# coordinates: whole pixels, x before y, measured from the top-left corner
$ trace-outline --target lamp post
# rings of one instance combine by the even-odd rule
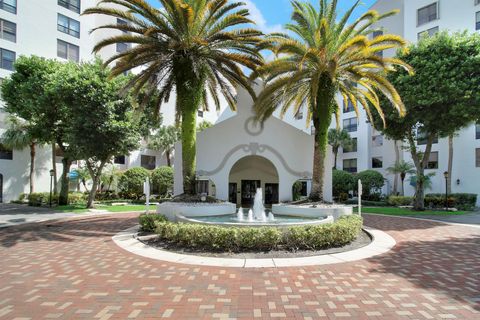
[[[54,174],[55,173],[53,169],[51,170],[50,171],[50,188],[49,203],[49,207],[52,207],[52,186]]]
[[[448,171],[446,171],[444,172],[445,182],[445,206],[447,212],[448,210],[448,179],[449,175]]]

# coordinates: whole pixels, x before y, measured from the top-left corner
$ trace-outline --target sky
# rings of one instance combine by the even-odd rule
[[[245,2],[250,12],[251,16],[250,18],[256,22],[258,28],[265,33],[282,31],[282,26],[290,21],[292,10],[290,0],[238,0]],[[353,18],[359,17],[362,14],[368,10],[368,8],[377,0],[362,0],[362,2],[355,12]],[[339,0],[339,4],[338,6],[340,14],[350,8],[353,4],[355,0]],[[159,5],[159,0],[146,0],[157,8]],[[317,4],[319,0],[304,0]]]

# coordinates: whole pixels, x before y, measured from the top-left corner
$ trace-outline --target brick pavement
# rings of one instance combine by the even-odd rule
[[[390,217],[366,216],[366,225],[384,230],[396,239],[397,246],[388,253],[365,260],[342,264],[295,268],[263,269],[247,269],[191,266],[161,262],[133,255],[117,247],[111,240],[111,235],[136,224],[136,214],[116,214],[55,222],[24,225],[0,230],[0,319],[252,319],[480,319],[480,229]]]

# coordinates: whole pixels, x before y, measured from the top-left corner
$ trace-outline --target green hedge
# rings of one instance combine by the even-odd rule
[[[32,193],[27,196],[28,201],[28,205],[33,206],[38,206],[49,205],[50,201],[50,192],[40,192],[38,193]],[[83,193],[79,192],[70,192],[68,198],[68,204],[86,204],[87,195]],[[57,206],[58,202],[58,195],[52,194],[52,204]]]
[[[384,201],[378,201],[362,200],[362,206],[368,206],[377,207],[389,206],[388,202]],[[350,199],[346,201],[345,204],[356,205],[358,204],[358,199]],[[363,197],[362,198],[363,200]]]
[[[392,206],[407,206],[412,204],[413,202],[413,197],[403,196],[389,196],[387,200],[387,203]]]
[[[139,217],[139,223],[141,227],[140,230],[146,232],[154,232],[156,227],[155,228],[155,223],[156,221],[160,222],[164,222],[167,221],[166,217],[162,215],[157,214],[153,213],[155,214],[141,214]]]
[[[199,224],[177,223],[167,221],[163,218],[153,218],[142,216],[140,221],[142,228],[151,228],[152,219],[159,219],[153,222],[156,227],[155,231],[161,239],[174,244],[190,248],[229,252],[259,250],[266,251],[276,249],[298,250],[300,249],[313,250],[346,245],[354,240],[361,231],[363,219],[356,215],[341,217],[336,223],[312,226],[291,227],[282,229],[274,227],[246,228],[213,226]]]
[[[459,193],[453,193],[448,195],[448,206],[456,208],[460,210],[474,210],[476,206],[477,198],[477,194]],[[439,194],[432,193],[426,195],[424,202],[426,206],[434,208],[441,208],[445,207],[445,194]]]

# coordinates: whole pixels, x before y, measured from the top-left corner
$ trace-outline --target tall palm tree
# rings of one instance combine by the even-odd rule
[[[129,23],[103,25],[97,29],[115,29],[123,32],[119,35],[106,39],[98,43],[94,48],[96,52],[109,45],[120,43],[134,44],[131,48],[110,58],[106,63],[116,62],[112,70],[113,77],[140,66],[142,70],[132,78],[126,87],[133,88],[133,94],[146,88],[146,99],[157,87],[161,89],[158,95],[158,112],[162,103],[168,101],[171,93],[176,91],[176,119],[181,122],[183,178],[184,192],[191,195],[194,191],[196,144],[196,115],[198,109],[208,110],[209,96],[214,102],[216,109],[220,109],[219,93],[225,98],[231,108],[235,110],[235,87],[244,87],[254,98],[255,94],[250,81],[241,68],[246,67],[253,70],[264,62],[257,46],[261,39],[262,32],[244,25],[255,23],[248,18],[249,12],[242,2],[223,0],[159,0],[162,9],[156,9],[143,0],[100,0],[99,6],[85,10],[84,14],[100,14],[119,18]],[[125,10],[104,6],[109,3],[122,6]]]
[[[334,155],[334,164],[333,169],[336,169],[338,152],[340,147],[345,148],[343,149],[353,146],[353,140],[345,129],[341,129],[337,127],[338,128],[333,128],[328,131],[328,144],[332,147],[332,151]]]
[[[407,174],[413,174],[416,172],[415,167],[412,163],[401,160],[393,165],[393,166],[387,168],[386,170],[390,173],[395,175],[399,174],[400,175],[401,183],[401,194],[403,197],[404,193],[404,181]]]
[[[398,93],[385,76],[398,65],[410,71],[410,67],[398,59],[382,57],[379,53],[387,49],[405,47],[405,41],[399,36],[387,34],[370,39],[369,37],[375,30],[371,25],[379,20],[397,13],[395,11],[380,15],[377,11],[370,10],[348,26],[347,22],[360,1],[356,2],[343,16],[337,20],[337,0],[319,0],[319,10],[308,2],[292,1],[293,8],[292,23],[286,25],[286,29],[294,35],[278,33],[269,35],[263,43],[263,48],[272,50],[276,55],[276,59],[259,68],[255,74],[264,78],[266,85],[263,91],[256,100],[255,107],[258,119],[263,122],[281,105],[281,116],[291,107],[295,113],[305,105],[307,110],[307,127],[312,122],[315,129],[312,187],[310,197],[312,201],[323,201],[324,160],[326,156],[327,136],[328,129],[334,112],[338,116],[340,107],[335,98],[336,94],[340,94],[346,106],[350,100],[358,117],[358,103],[362,105],[369,117],[371,117],[372,107],[384,118],[379,101],[378,93],[385,95],[402,115],[405,109]]]
[[[28,147],[30,151],[30,162],[29,185],[29,190],[30,194],[34,192],[35,168],[35,164],[36,150],[37,140],[32,134],[29,130],[27,123],[18,118],[14,117],[10,117],[8,120],[9,124],[8,128],[3,134],[1,138],[2,144],[11,149],[18,150],[22,150]]]
[[[181,135],[178,128],[174,126],[162,126],[156,133],[148,138],[149,142],[148,143],[148,148],[155,150],[164,150],[167,161],[167,165],[170,167],[172,166],[171,161],[171,156],[173,152],[176,142],[179,141]]]

